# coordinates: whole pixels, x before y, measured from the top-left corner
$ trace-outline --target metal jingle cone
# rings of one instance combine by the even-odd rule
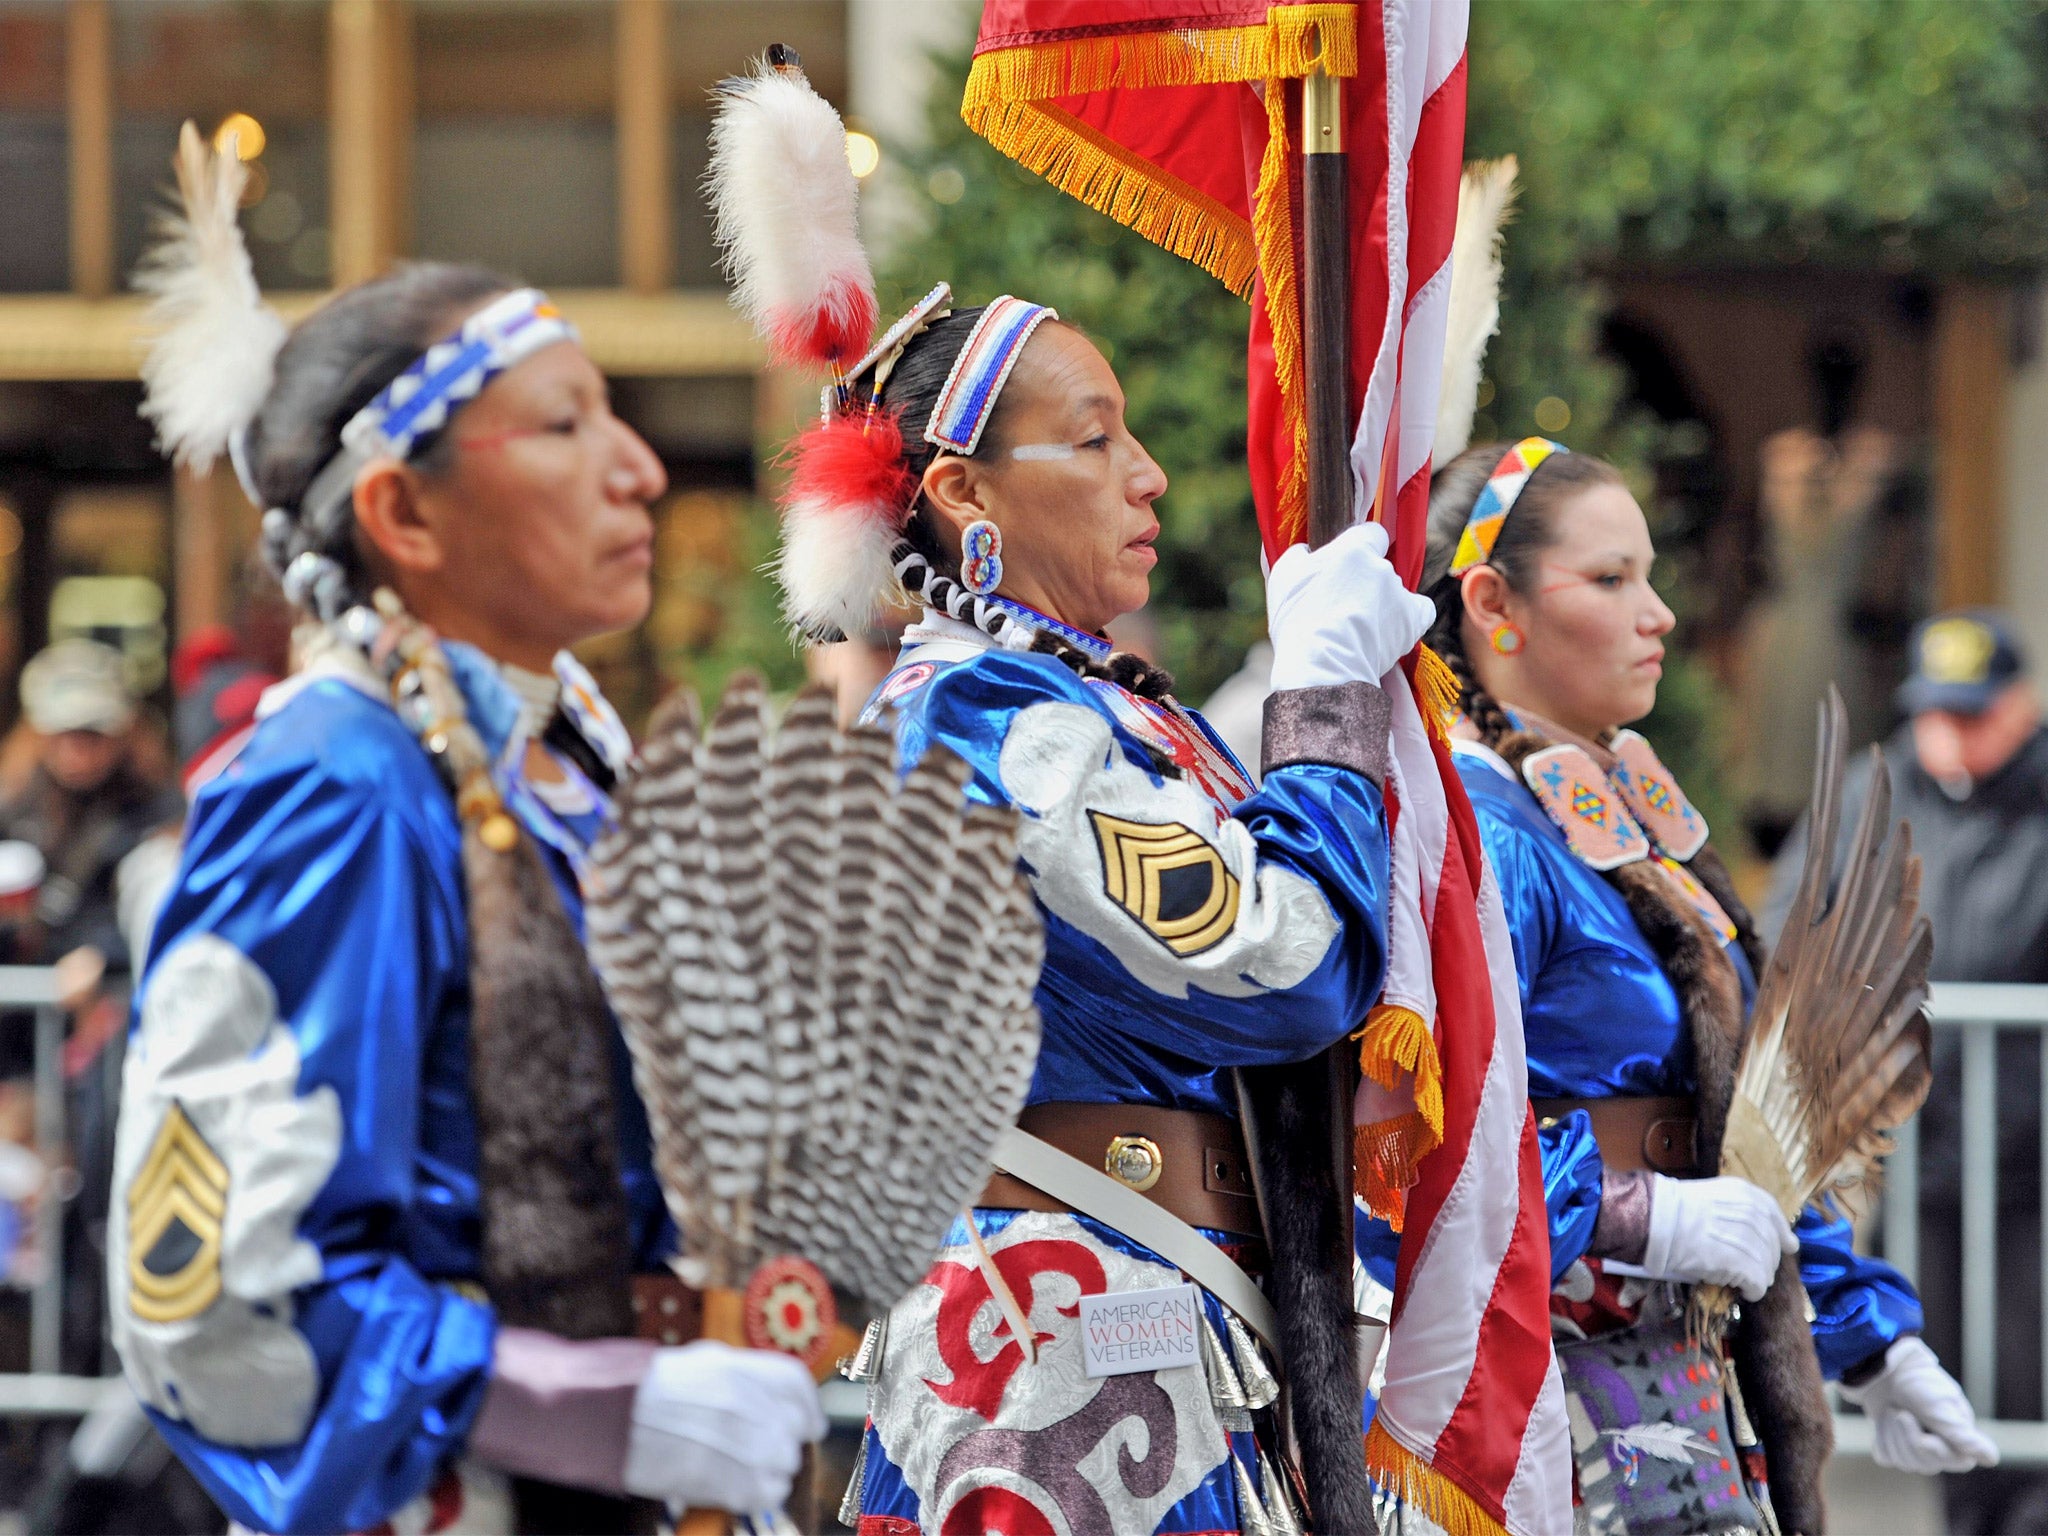
[[[1240,1536],[1281,1536],[1280,1530],[1274,1526],[1246,1468],[1233,1448],[1231,1458],[1240,1509],[1239,1514]]]
[[[867,1430],[863,1427],[858,1451],[837,1514],[838,1524],[851,1529],[858,1527],[862,1509],[869,1436]]]
[[[1280,1396],[1279,1383],[1265,1363],[1261,1350],[1247,1328],[1235,1314],[1226,1311],[1226,1325],[1246,1404],[1250,1410],[1259,1411],[1271,1406]]]
[[[1244,1390],[1230,1361],[1228,1351],[1205,1316],[1201,1333],[1201,1348],[1212,1401],[1219,1423],[1228,1433],[1249,1433],[1253,1426]]]
[[[886,1312],[868,1322],[854,1354],[838,1362],[838,1371],[845,1379],[858,1383],[871,1383],[878,1379],[886,1343],[887,1317]]]
[[[1294,1506],[1292,1493],[1285,1479],[1279,1476],[1262,1446],[1257,1453],[1262,1483],[1272,1496],[1266,1504],[1268,1523],[1275,1536],[1305,1536],[1303,1523]]]
[[[1231,1362],[1229,1353],[1205,1315],[1202,1333],[1201,1347],[1213,1403],[1220,1409],[1247,1410],[1249,1405],[1245,1391]]]

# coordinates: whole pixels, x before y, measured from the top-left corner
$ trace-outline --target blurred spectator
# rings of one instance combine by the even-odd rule
[[[1751,617],[1738,716],[1750,725],[1743,753],[1744,809],[1748,830],[1764,857],[1773,855],[1805,805],[1813,769],[1815,712],[1831,681],[1843,694],[1852,745],[1874,741],[1891,725],[1890,697],[1904,670],[1904,643],[1915,619],[1925,612],[1925,489],[1903,446],[1891,433],[1856,420],[1865,362],[1860,340],[1845,334],[1820,337],[1806,357],[1814,398],[1815,424],[1781,431],[1763,443],[1760,492],[1772,587]]]
[[[1897,814],[1910,822],[1923,865],[1922,901],[1934,929],[1932,976],[1938,980],[2048,984],[2048,729],[2013,628],[1996,612],[1974,611],[1941,617],[1916,631],[1911,648],[1913,669],[1897,700],[1910,719],[1884,746]],[[2034,1036],[2012,1030],[1998,1045],[1998,1340],[1997,1417],[2027,1419],[2042,1412],[2039,1172],[2041,1108],[2040,1047]],[[1960,1366],[1960,1041],[1950,1032],[1936,1031],[1935,1084],[1921,1119],[1921,1288],[1930,1342],[1951,1372]],[[2048,1534],[2048,1472],[1998,1468],[1943,1478],[1950,1532]],[[1776,867],[1766,923],[1774,934],[1792,898],[1806,842],[1803,825],[1787,842]],[[1867,791],[1869,768],[1854,768],[1847,787],[1837,868]]]
[[[114,872],[119,863],[146,835],[177,818],[181,806],[176,792],[145,777],[133,761],[130,738],[136,715],[120,654],[103,645],[75,639],[60,642],[37,655],[23,670],[20,687],[24,720],[36,735],[36,757],[25,787],[0,805],[0,837],[26,841],[39,851],[47,865],[29,923],[16,930],[16,958],[23,963],[61,963],[66,969],[67,1002],[84,997],[108,969],[124,973],[130,960],[115,910]]]

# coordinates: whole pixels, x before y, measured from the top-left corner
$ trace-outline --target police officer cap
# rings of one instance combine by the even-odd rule
[[[2005,687],[2027,671],[2025,657],[2015,633],[2003,616],[1988,610],[1972,610],[1935,617],[1916,628],[1911,645],[1912,672],[1897,694],[1900,707],[1909,714],[1937,710],[1969,715],[1982,712]]]

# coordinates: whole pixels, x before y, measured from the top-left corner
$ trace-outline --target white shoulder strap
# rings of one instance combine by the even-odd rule
[[[1180,1269],[1243,1319],[1263,1341],[1276,1361],[1280,1359],[1277,1318],[1272,1305],[1242,1269],[1196,1229],[1119,1181],[1029,1133],[1012,1127],[998,1142],[994,1156],[994,1166],[1136,1241]]]

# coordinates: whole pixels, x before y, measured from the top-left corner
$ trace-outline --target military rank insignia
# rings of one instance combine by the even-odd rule
[[[1193,829],[1178,823],[1157,824],[1139,823],[1091,811],[1101,853],[1107,894],[1150,934],[1178,956],[1195,955],[1219,942],[1232,930],[1240,900],[1239,883],[1226,867],[1218,850]]]
[[[170,1324],[195,1317],[220,1294],[221,1239],[229,1184],[228,1168],[194,1127],[180,1104],[173,1103],[127,1193],[129,1236],[129,1307],[138,1320]]]
[[[1606,871],[1649,856],[1649,840],[1604,772],[1583,748],[1558,744],[1529,755],[1522,764],[1522,776],[1552,822],[1561,830],[1573,855],[1594,870]]]

